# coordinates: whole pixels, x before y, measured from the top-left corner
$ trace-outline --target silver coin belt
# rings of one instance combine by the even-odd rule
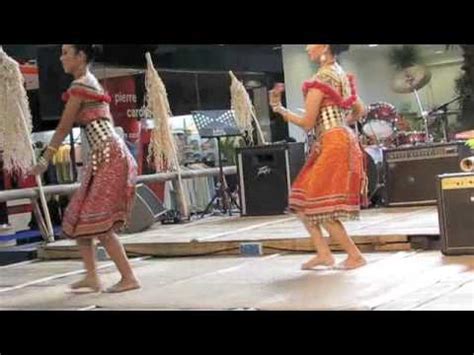
[[[114,129],[111,122],[107,120],[95,120],[85,126],[85,129],[87,140],[90,146],[90,151],[89,155],[92,166],[92,174],[94,175],[97,173],[98,169],[101,164],[110,162],[111,141],[115,134]]]

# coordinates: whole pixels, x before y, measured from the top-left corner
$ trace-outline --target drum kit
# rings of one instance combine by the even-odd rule
[[[399,114],[394,106],[385,102],[378,102],[368,106],[366,115],[355,128],[365,152],[367,159],[367,167],[369,183],[369,198],[373,205],[378,205],[381,201],[381,190],[384,186],[383,181],[383,153],[384,149],[403,148],[421,145],[426,145],[434,143],[433,137],[430,133],[430,125],[439,120],[442,124],[443,130],[442,142],[448,142],[447,125],[447,115],[453,113],[447,111],[448,106],[462,98],[458,97],[428,112],[424,110],[418,91],[429,83],[431,79],[431,74],[428,69],[422,66],[414,66],[405,69],[394,76],[391,89],[397,93],[414,95],[419,109],[423,127],[423,131],[412,131],[408,122],[403,116]]]

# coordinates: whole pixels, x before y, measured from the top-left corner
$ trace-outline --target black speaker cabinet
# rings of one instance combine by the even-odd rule
[[[281,214],[284,213],[288,205],[288,199],[291,183],[298,174],[304,164],[304,143],[289,143],[291,144],[272,145],[247,148],[242,148],[237,150],[237,168],[238,170],[240,199],[242,207],[241,212],[242,216],[255,216]]]
[[[447,143],[445,144],[434,144],[417,146],[405,148],[388,149],[383,152],[385,189],[384,194],[384,202],[386,206],[407,206],[436,204],[437,196],[436,188],[438,175],[449,173],[455,173],[460,171],[460,161],[464,158],[470,155],[470,149],[463,143]]]
[[[305,163],[306,156],[305,155],[305,143],[287,143],[288,150],[289,154],[289,158],[290,178],[291,184],[295,180]]]
[[[474,173],[460,173],[456,174],[446,174],[438,176],[438,209],[440,230],[443,254],[448,255],[459,255],[474,254]]]
[[[146,230],[159,220],[159,219],[166,211],[166,210],[162,203],[152,190],[144,184],[137,185],[135,202],[125,231],[128,233],[137,233]]]

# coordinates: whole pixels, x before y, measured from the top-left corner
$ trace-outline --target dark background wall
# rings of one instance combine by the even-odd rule
[[[270,89],[274,82],[283,81],[283,68],[280,45],[184,45],[124,44],[122,45],[104,45],[102,54],[98,61],[109,65],[141,68],[145,67],[144,53],[151,52],[156,67],[169,69],[160,72],[168,91],[174,115],[187,114],[192,110],[225,109],[230,103],[230,79],[227,73],[230,70],[234,71],[240,79],[246,82],[253,80]],[[54,119],[55,114],[59,117],[62,106],[60,100],[60,92],[64,91],[67,80],[62,73],[59,61],[60,45],[5,45],[4,50],[19,61],[37,60],[40,67],[40,92],[30,92],[30,99],[34,116],[34,131],[54,129],[57,123]],[[288,127],[283,121],[272,114],[270,118],[273,140],[282,140],[288,136]],[[238,74],[247,71],[247,75]],[[252,92],[250,88],[249,92],[252,97]]]
[[[113,45],[103,45],[103,52],[100,61],[111,64],[139,67],[145,67],[144,52],[151,52],[159,67],[164,68],[199,70],[221,70],[248,71],[272,73],[276,75],[283,73],[283,68],[280,45],[163,45],[115,44]],[[36,59],[39,46],[45,45],[4,45],[5,52],[19,59]]]

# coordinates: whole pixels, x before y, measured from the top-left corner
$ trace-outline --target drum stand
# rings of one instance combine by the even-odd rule
[[[381,196],[378,196],[378,193],[385,188],[385,182],[383,176],[383,162],[381,163],[376,163],[377,181],[377,183],[374,189],[371,194],[367,196],[369,201],[372,205],[374,207],[382,206],[383,204],[383,200]]]
[[[418,90],[415,89],[413,92],[416,98],[417,102],[423,121],[424,127],[425,139],[427,143],[431,142],[429,131],[428,122],[428,114],[425,112],[418,93]]]

